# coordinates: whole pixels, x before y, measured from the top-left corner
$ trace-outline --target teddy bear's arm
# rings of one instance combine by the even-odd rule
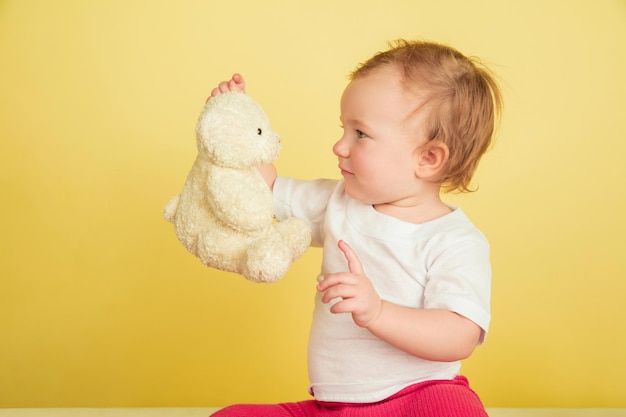
[[[173,223],[175,220],[179,202],[180,200],[180,195],[176,195],[170,200],[164,208],[163,211],[163,215],[164,219],[168,221]]]
[[[271,226],[274,211],[271,191],[261,175],[255,168],[248,170],[239,170],[224,168],[218,168],[213,170],[208,179],[208,203],[213,209],[217,217],[229,226],[237,230],[246,230],[251,231]]]

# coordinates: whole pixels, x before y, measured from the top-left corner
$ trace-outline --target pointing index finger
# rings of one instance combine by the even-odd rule
[[[360,261],[350,246],[343,240],[339,240],[338,245],[340,249],[344,254],[348,263],[349,271],[355,274],[363,274],[363,270]]]

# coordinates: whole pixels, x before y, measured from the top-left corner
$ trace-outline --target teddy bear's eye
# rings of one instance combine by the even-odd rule
[[[260,128],[258,128],[257,133],[258,131],[258,135],[262,135],[262,129]]]

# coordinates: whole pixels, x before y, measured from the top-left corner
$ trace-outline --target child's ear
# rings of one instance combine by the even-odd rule
[[[449,154],[449,150],[446,144],[442,142],[433,140],[428,142],[417,150],[418,158],[415,168],[415,173],[418,178],[425,179],[432,179],[440,174],[444,168],[448,160]]]

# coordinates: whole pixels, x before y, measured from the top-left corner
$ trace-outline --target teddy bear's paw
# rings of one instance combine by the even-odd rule
[[[311,229],[305,221],[298,218],[292,217],[279,222],[274,225],[275,229],[279,234],[284,242],[291,250],[292,261],[297,259],[307,250],[311,243]]]
[[[164,208],[163,211],[163,216],[166,221],[170,222],[174,222],[180,198],[180,195],[177,195],[171,199]]]
[[[260,240],[250,245],[247,252],[247,260],[242,274],[248,279],[254,282],[259,282],[272,283],[278,281],[288,271],[292,258],[289,248],[286,245],[271,239],[269,240]]]

